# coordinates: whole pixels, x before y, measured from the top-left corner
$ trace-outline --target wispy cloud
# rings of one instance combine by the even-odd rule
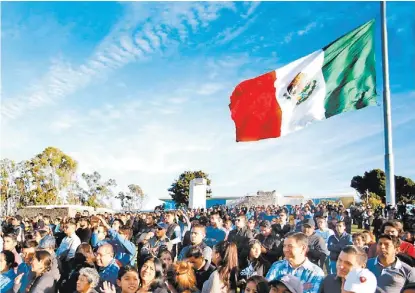
[[[114,25],[112,30],[96,48],[91,57],[83,64],[78,67],[62,60],[54,61],[47,74],[23,95],[19,97],[8,97],[2,100],[1,115],[7,119],[15,119],[24,113],[42,105],[49,104],[66,97],[89,85],[96,78],[120,68],[131,62],[145,61],[149,55],[159,51],[162,46],[168,47],[171,42],[176,42],[171,32],[177,31],[181,42],[187,37],[188,29],[186,24],[190,23],[195,30],[196,18],[203,25],[218,18],[222,9],[234,9],[234,5],[230,2],[182,3],[169,3],[154,11],[146,10],[148,3],[134,3],[126,5],[126,14],[121,21]],[[145,29],[135,33],[136,27],[144,24]],[[146,22],[149,17],[150,21]]]
[[[215,42],[216,43],[222,45],[227,43],[235,39],[236,38],[248,29],[255,21],[257,17],[257,16],[250,18],[242,27],[238,25],[232,28],[228,28],[219,34]]]
[[[287,44],[291,42],[293,37],[296,36],[302,36],[307,34],[313,29],[317,27],[317,21],[316,23],[315,21],[308,24],[302,29],[292,32],[290,32],[284,36],[283,41],[280,43],[285,44]]]

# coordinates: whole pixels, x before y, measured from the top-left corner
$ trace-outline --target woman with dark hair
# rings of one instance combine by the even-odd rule
[[[159,252],[157,256],[157,258],[161,261],[164,273],[165,275],[166,273],[166,272],[172,268],[173,264],[173,256],[171,252],[169,250],[165,249],[163,250],[159,250]]]
[[[61,281],[59,288],[59,293],[72,293],[76,290],[77,282],[79,275],[79,271],[83,268],[92,268],[96,269],[94,262],[95,260],[95,256],[92,247],[88,243],[83,243],[78,246],[75,255],[71,262],[70,268],[72,268],[67,278]]]
[[[15,258],[13,252],[6,250],[5,250],[0,253],[0,292],[4,293],[8,293],[13,292],[14,279],[16,278],[16,274],[15,273],[14,268],[17,267],[17,263],[15,263]]]
[[[149,291],[155,293],[168,293],[167,287],[164,283],[163,271],[162,264],[160,260],[151,256],[147,256],[140,265],[138,269],[140,280],[140,288],[137,293],[146,293]]]
[[[192,266],[189,262],[178,262],[168,271],[167,276],[168,288],[171,293],[192,293],[199,292],[199,289],[197,287],[197,283],[196,276],[194,270]]]
[[[121,267],[118,273],[118,277],[116,283],[120,293],[136,293],[139,288],[140,284],[140,279],[138,271],[133,267],[128,265],[124,267]],[[108,282],[103,282],[103,288],[101,288],[101,293],[116,293],[116,287]]]
[[[216,264],[217,270],[213,272],[209,278],[204,284],[202,289],[202,293],[228,293],[236,292],[237,286],[238,265],[238,261],[237,246],[233,243],[226,241],[221,241],[213,247],[212,256],[212,263]]]
[[[52,263],[52,259],[50,253],[46,251],[42,250],[43,251],[36,251],[33,258],[32,265],[33,278],[31,280],[26,290],[27,293],[55,293],[55,281],[54,276],[51,272]],[[14,290],[15,292],[19,290],[21,285],[20,281],[23,274],[22,274],[15,278],[15,285]]]
[[[241,263],[240,268],[242,268],[239,274],[240,279],[244,279],[245,280],[249,278],[254,275],[265,276],[270,268],[270,264],[261,254],[261,244],[259,240],[254,239],[249,242],[249,254],[247,258]]]
[[[247,284],[244,292],[247,293],[269,293],[270,288],[269,287],[267,280],[262,276],[260,276],[256,275],[258,276],[254,276],[250,277],[247,281]]]

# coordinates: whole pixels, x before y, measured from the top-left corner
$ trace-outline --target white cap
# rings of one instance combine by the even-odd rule
[[[375,275],[367,269],[359,268],[358,269],[354,269],[350,271],[348,275],[346,276],[344,286],[344,290],[356,293],[375,293],[377,286],[377,281]]]

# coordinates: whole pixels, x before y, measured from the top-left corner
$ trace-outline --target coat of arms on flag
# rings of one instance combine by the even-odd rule
[[[317,80],[310,80],[307,78],[307,74],[300,72],[294,78],[288,86],[285,93],[283,95],[286,99],[291,100],[297,100],[296,105],[298,105],[308,99],[313,92],[317,85]]]

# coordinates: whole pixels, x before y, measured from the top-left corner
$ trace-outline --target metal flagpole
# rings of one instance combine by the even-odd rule
[[[394,160],[392,142],[392,133],[391,110],[389,79],[388,49],[387,33],[386,12],[386,1],[384,0],[381,3],[382,41],[382,49],[383,71],[383,103],[384,125],[385,154],[385,162],[386,184],[386,203],[394,206],[396,205],[395,198],[395,185],[394,164]]]

